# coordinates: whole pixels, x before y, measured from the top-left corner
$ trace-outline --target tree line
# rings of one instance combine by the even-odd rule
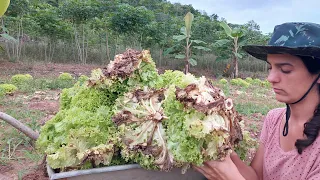
[[[270,36],[262,33],[258,24],[254,21],[250,21],[244,24],[231,24],[216,14],[209,15],[196,9],[191,5],[185,5],[178,3],[172,3],[165,0],[12,0],[10,5],[5,15],[2,19],[2,31],[14,37],[16,41],[5,40],[5,51],[0,55],[13,61],[19,61],[27,59],[40,59],[46,62],[73,62],[85,64],[93,62],[106,63],[113,59],[113,56],[126,48],[149,49],[157,55],[153,57],[159,65],[165,65],[167,59],[185,59],[185,39],[181,39],[183,31],[186,27],[185,20],[186,14],[191,13],[193,17],[190,36],[194,46],[199,47],[191,49],[192,57],[187,54],[191,65],[197,66],[197,57],[201,62],[206,55],[214,56],[215,61],[223,61],[228,62],[226,66],[225,71],[234,66],[234,57],[240,60],[248,57],[241,49],[242,45],[255,43],[266,44]],[[232,30],[232,34],[228,34],[223,23]],[[237,44],[234,43],[237,36]]]

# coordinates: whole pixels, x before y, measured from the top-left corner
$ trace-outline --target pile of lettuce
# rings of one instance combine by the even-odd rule
[[[37,142],[37,147],[47,155],[47,162],[54,169],[64,170],[90,168],[120,164],[137,163],[147,169],[169,171],[173,168],[187,169],[191,164],[199,165],[208,160],[221,160],[235,148],[245,151],[238,143],[243,141],[243,132],[240,126],[241,116],[235,111],[232,99],[226,97],[220,89],[213,86],[211,82],[204,77],[197,78],[190,74],[186,75],[180,71],[167,71],[163,74],[159,75],[149,51],[138,51],[129,49],[122,54],[117,55],[114,60],[105,68],[93,70],[90,78],[84,83],[77,82],[71,89],[63,89],[60,100],[61,108],[57,115],[41,128],[40,136]]]
[[[60,109],[58,113],[41,128],[40,135],[36,143],[38,149],[47,155],[47,161],[51,168],[63,170],[89,168],[98,166],[122,163],[119,154],[118,144],[120,143],[119,139],[118,131],[111,119],[113,115],[113,109],[116,99],[121,96],[135,86],[143,86],[154,87],[159,77],[157,70],[149,52],[147,51],[137,51],[129,49],[125,53],[117,55],[114,60],[105,68],[93,70],[90,78],[84,83],[77,82],[72,88],[63,90],[60,97]]]

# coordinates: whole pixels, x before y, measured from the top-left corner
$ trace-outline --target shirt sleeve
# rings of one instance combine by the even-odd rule
[[[269,111],[264,119],[264,121],[262,129],[260,135],[260,139],[259,137],[260,142],[266,145],[269,140],[270,136],[272,133],[273,128],[275,128],[276,120],[279,116],[281,114],[282,110],[281,108],[277,108]]]
[[[264,144],[265,145],[268,139],[269,121],[270,123],[270,114],[271,112],[269,111],[265,118],[264,119],[264,120],[261,132],[260,135],[260,139],[259,137],[260,142]]]

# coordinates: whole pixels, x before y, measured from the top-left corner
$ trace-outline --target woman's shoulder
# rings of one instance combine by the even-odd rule
[[[275,108],[271,110],[267,113],[266,118],[267,119],[278,119],[279,117],[279,116],[283,115],[286,110],[286,108]]]
[[[270,110],[264,118],[263,120],[263,124],[260,137],[260,141],[265,145],[266,148],[270,142],[272,137],[274,137],[277,128],[276,128],[278,123],[281,122],[279,119],[285,111],[285,109],[283,108],[277,108]]]
[[[264,119],[266,125],[270,127],[274,126],[280,121],[278,121],[281,116],[285,114],[286,108],[275,108],[271,110],[267,113],[267,114]]]

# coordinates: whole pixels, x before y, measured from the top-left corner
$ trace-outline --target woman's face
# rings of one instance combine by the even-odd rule
[[[306,67],[300,58],[298,57],[287,54],[269,54],[267,60],[269,64],[269,74],[267,79],[272,85],[272,87],[276,95],[276,99],[281,102],[286,103],[293,103],[299,100],[308,90],[313,82],[318,76],[310,74]],[[317,86],[319,85],[315,85],[312,91],[318,93]],[[320,83],[320,80],[317,81]]]

